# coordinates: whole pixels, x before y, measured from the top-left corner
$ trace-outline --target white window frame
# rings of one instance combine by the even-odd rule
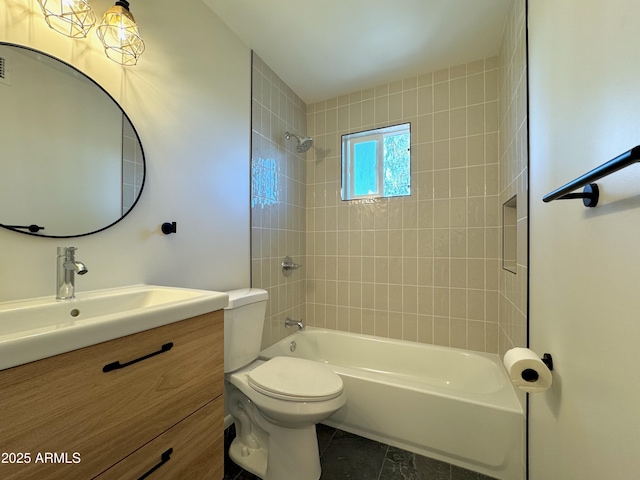
[[[343,135],[342,140],[342,200],[356,200],[376,198],[385,198],[384,193],[384,137],[407,133],[410,135],[410,123],[405,123],[366,131]],[[377,143],[377,149],[376,170],[377,192],[360,195],[355,195],[354,154],[354,148],[356,144],[361,143],[372,142],[373,141]]]

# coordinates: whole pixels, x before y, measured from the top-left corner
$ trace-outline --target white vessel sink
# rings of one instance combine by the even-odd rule
[[[0,370],[81,348],[225,308],[228,303],[228,295],[220,292],[148,285],[134,286],[78,293],[74,300],[56,300],[54,296],[0,303]]]

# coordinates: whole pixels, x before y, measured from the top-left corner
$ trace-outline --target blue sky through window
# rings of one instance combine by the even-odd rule
[[[377,141],[370,141],[366,142],[361,142],[354,145],[354,163],[353,167],[354,175],[354,194],[358,196],[367,195],[378,193],[377,176]]]

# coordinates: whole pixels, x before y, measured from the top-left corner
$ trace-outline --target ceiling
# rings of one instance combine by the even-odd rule
[[[203,0],[248,46],[256,52],[306,104],[386,83],[495,55],[498,51],[507,15],[513,0],[263,0]]]

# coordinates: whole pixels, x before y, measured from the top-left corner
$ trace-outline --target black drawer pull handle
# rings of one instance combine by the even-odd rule
[[[162,453],[161,456],[161,461],[140,477],[139,476],[138,480],[142,480],[146,478],[159,468],[170,460],[170,457],[173,452],[173,448],[169,448],[169,449]]]
[[[141,361],[152,357],[168,351],[174,346],[173,342],[170,342],[163,345],[160,350],[133,360],[126,363],[122,364],[118,361],[113,362],[104,366],[102,371],[106,373],[108,372],[126,367]]]

